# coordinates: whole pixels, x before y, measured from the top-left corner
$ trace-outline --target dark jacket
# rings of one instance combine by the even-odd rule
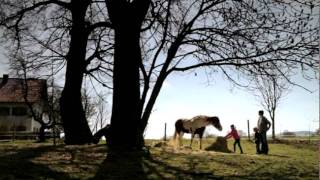
[[[260,116],[262,117],[259,117],[258,122],[258,128],[260,132],[264,132],[268,131],[271,125],[270,121],[264,116]]]
[[[260,133],[258,132],[257,131],[254,135],[254,139],[256,144],[261,143],[262,137]]]

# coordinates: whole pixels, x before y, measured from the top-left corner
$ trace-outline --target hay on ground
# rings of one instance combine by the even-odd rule
[[[215,142],[211,145],[204,149],[208,151],[212,151],[223,152],[228,153],[232,152],[228,149],[227,142],[227,141],[224,137],[218,136]]]
[[[159,141],[161,142],[158,142],[154,144],[153,143],[153,147],[167,147],[168,145],[168,143],[164,141]]]

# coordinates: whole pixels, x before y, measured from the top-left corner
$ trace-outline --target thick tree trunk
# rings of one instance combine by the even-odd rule
[[[109,16],[114,28],[115,39],[114,56],[113,83],[113,99],[110,132],[108,142],[109,150],[114,152],[125,151],[140,150],[144,146],[143,133],[141,122],[140,85],[139,68],[142,62],[140,43],[140,30],[150,5],[150,0],[128,1],[106,0]]]
[[[144,146],[143,133],[141,126],[140,87],[139,66],[142,62],[140,44],[140,33],[141,25],[148,8],[148,3],[145,4],[145,8],[141,10],[141,4],[136,4],[136,6],[129,2],[120,2],[116,0],[110,0],[107,5],[110,17],[111,20],[114,26],[115,38],[114,61],[113,80],[113,101],[111,121],[110,134],[108,141],[108,145],[111,151],[115,150],[116,151],[140,150]],[[135,3],[144,3],[145,1],[138,1]],[[124,16],[123,12],[128,16]]]
[[[115,32],[115,41],[116,39],[115,53],[113,81],[113,101],[111,123],[111,133],[108,141],[109,147],[117,150],[136,149],[140,149],[144,145],[140,121],[140,112],[139,103],[140,99],[139,68],[139,63],[141,63],[141,56],[139,43],[140,31],[135,31],[129,27],[125,28],[122,28]]]
[[[85,14],[87,7],[86,1],[78,1],[80,2],[73,1],[72,12],[72,16],[73,22],[72,27],[70,31],[70,47],[69,51],[67,55],[67,63],[65,85],[61,97],[60,102],[60,106],[61,116],[63,124],[65,136],[65,144],[83,144],[92,142],[92,134],[87,121],[83,107],[81,97],[81,90],[83,78],[83,74],[85,69],[85,60],[87,41],[88,36],[86,31],[85,22]]]

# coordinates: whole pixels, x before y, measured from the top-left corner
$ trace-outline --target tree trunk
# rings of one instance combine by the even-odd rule
[[[39,134],[38,137],[39,139],[38,142],[42,143],[40,142],[45,142],[45,128],[46,128],[44,124],[41,124],[41,126],[39,130]]]
[[[275,132],[275,111],[273,111],[273,115],[271,119],[272,120],[271,124],[272,122],[272,139],[275,140],[276,139]]]
[[[141,150],[144,145],[143,134],[143,130],[141,124],[140,97],[140,84],[139,67],[142,62],[140,44],[140,32],[142,24],[150,3],[150,0],[144,0],[129,2],[114,0],[109,0],[107,3],[108,11],[111,21],[114,26],[115,40],[113,79],[113,100],[110,133],[108,141],[108,146],[111,151],[124,151]],[[123,12],[127,12],[124,15]]]
[[[154,105],[159,94],[162,86],[166,78],[169,74],[170,72],[167,71],[169,67],[171,61],[174,57],[177,51],[178,51],[179,45],[183,39],[181,35],[180,39],[179,37],[170,48],[168,51],[168,55],[166,60],[163,66],[155,84],[152,92],[143,113],[142,119],[141,121],[143,131],[146,127]]]
[[[88,5],[86,1],[72,1],[72,16],[73,22],[72,27],[70,31],[70,48],[66,58],[67,58],[66,74],[65,81],[65,85],[61,95],[60,104],[61,117],[63,124],[65,136],[65,144],[84,144],[92,142],[92,134],[85,116],[85,112],[83,108],[81,97],[81,90],[83,78],[83,74],[85,69],[85,60],[87,41],[88,36],[86,31],[85,22],[85,13]]]
[[[143,113],[142,119],[141,121],[142,129],[144,130],[146,127],[150,116],[154,105],[159,94],[164,81],[166,77],[165,78],[165,74],[161,74],[158,78],[157,83],[156,83],[154,88],[150,96],[150,98],[147,104],[144,112]]]
[[[144,145],[140,123],[139,102],[140,98],[139,67],[139,63],[141,63],[141,56],[139,43],[140,31],[135,31],[127,27],[115,32],[115,38],[116,44],[115,49],[113,83],[113,101],[111,123],[111,131],[110,138],[108,141],[110,148],[119,149],[139,149]]]

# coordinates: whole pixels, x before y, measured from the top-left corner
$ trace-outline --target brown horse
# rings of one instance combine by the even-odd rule
[[[200,115],[201,116],[196,116],[190,119],[178,119],[175,123],[175,129],[174,138],[175,142],[178,134],[179,136],[179,147],[181,144],[181,140],[183,136],[184,133],[191,133],[191,137],[190,148],[192,145],[193,139],[196,134],[200,135],[199,136],[200,142],[200,149],[202,149],[202,137],[205,130],[205,127],[209,125],[212,125],[220,131],[222,130],[222,126],[221,126],[219,118],[215,116],[212,117]]]

